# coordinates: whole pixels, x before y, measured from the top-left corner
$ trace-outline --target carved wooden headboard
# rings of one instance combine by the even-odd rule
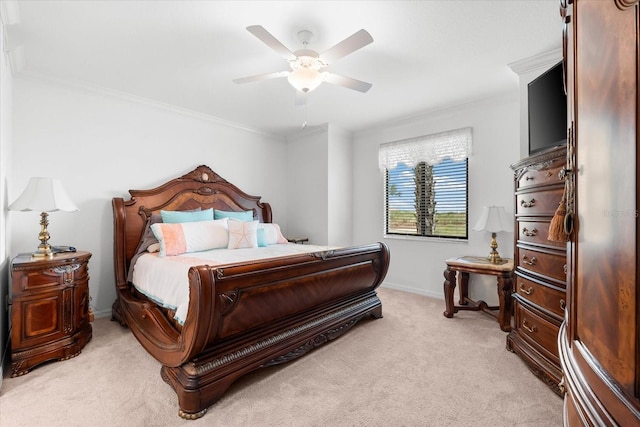
[[[117,286],[127,286],[126,280],[128,268],[151,214],[158,213],[162,210],[188,210],[196,208],[206,209],[210,208],[228,211],[252,211],[254,219],[267,223],[273,221],[270,204],[260,202],[260,197],[248,195],[221,177],[207,166],[202,165],[180,177],[171,180],[156,188],[148,190],[129,190],[131,197],[128,201],[118,197],[112,199],[114,219],[114,263]]]

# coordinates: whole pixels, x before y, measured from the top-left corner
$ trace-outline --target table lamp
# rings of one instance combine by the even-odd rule
[[[59,180],[46,177],[32,177],[23,193],[9,206],[9,210],[16,211],[36,211],[41,212],[41,229],[38,237],[41,243],[38,247],[36,252],[32,253],[32,257],[52,257],[53,253],[48,242],[50,236],[47,229],[48,224],[48,212],[60,211],[73,212],[78,210],[67,194]]]
[[[511,231],[513,228],[513,219],[508,216],[503,206],[485,206],[480,218],[473,228],[474,231],[486,231],[491,233],[492,237],[490,245],[491,250],[490,254],[487,258],[491,264],[500,264],[504,263],[497,250],[498,246],[496,238],[497,232],[504,231]]]

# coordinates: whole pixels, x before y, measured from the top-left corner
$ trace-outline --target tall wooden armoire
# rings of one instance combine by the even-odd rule
[[[564,421],[569,426],[602,425],[640,426],[640,293],[638,289],[639,263],[638,253],[640,241],[638,224],[639,208],[638,139],[639,103],[638,89],[639,73],[639,0],[561,0],[561,13],[564,19],[563,31],[566,87],[568,96],[567,205],[566,230],[571,232],[568,247],[567,307],[559,336],[559,352],[564,378],[565,400]]]

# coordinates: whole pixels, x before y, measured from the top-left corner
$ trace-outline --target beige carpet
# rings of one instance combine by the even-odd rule
[[[160,365],[143,350],[128,330],[104,318],[95,320],[93,339],[78,357],[67,361],[47,363],[21,378],[4,377],[0,393],[0,426],[202,426],[562,426],[562,400],[531,374],[519,358],[505,349],[505,335],[494,319],[481,312],[461,312],[452,319],[443,318],[444,301],[388,289],[380,289],[384,319],[362,321],[345,335],[288,364],[257,371],[237,381],[203,418],[192,422],[179,419],[176,394],[160,379]]]

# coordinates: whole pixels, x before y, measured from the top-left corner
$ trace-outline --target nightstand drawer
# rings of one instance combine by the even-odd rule
[[[23,291],[37,290],[42,288],[67,284],[88,279],[88,271],[86,262],[69,263],[40,271],[25,271],[20,278],[20,289]]]
[[[516,197],[516,210],[518,216],[553,216],[558,206],[563,194],[563,187],[545,191],[537,191],[518,194]]]
[[[564,317],[564,310],[566,306],[565,292],[525,278],[516,274],[515,292],[524,299],[545,309],[550,311],[561,319]]]
[[[555,324],[549,319],[545,319],[542,314],[538,314],[528,307],[516,300],[515,318],[516,328],[517,332],[533,347],[537,349],[548,358],[559,365],[559,356],[557,343],[557,339],[559,331],[559,324]]]
[[[566,283],[566,256],[558,254],[543,252],[531,249],[521,247],[517,247],[517,252],[516,257],[518,270],[524,270],[528,273],[534,274],[544,278],[551,278]]]

